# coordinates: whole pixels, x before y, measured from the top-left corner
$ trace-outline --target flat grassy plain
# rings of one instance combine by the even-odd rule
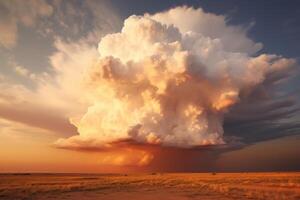
[[[100,200],[127,199],[150,200],[155,199],[168,200],[191,199],[199,199],[203,200],[216,199],[230,200],[233,199],[268,199],[272,200],[281,199],[300,199],[300,172],[295,173],[193,173],[170,173],[136,174],[0,174],[0,199],[7,200],[28,199],[51,200],[57,199],[68,200]]]

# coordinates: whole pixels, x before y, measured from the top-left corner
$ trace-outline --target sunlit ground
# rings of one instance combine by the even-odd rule
[[[170,199],[261,199],[300,199],[300,173],[209,173],[159,174],[154,173],[152,174],[92,174],[86,175],[80,174],[48,174],[38,174],[0,175],[0,199],[41,199],[46,200],[53,199],[79,199],[89,199],[93,200],[100,199]]]

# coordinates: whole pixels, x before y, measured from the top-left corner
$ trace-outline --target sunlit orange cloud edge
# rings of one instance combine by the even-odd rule
[[[202,145],[186,148],[182,148],[169,146],[165,146],[158,144],[141,143],[133,140],[134,139],[125,139],[123,140],[115,141],[105,145],[90,145],[94,143],[87,140],[87,146],[84,142],[82,145],[72,146],[68,145],[66,146],[54,144],[53,147],[70,151],[99,154],[99,158],[98,161],[103,165],[107,165],[118,166],[124,169],[120,171],[135,172],[149,172],[153,171],[166,172],[195,171],[213,171],[214,169],[210,167],[218,152],[238,147],[237,144],[207,145]]]

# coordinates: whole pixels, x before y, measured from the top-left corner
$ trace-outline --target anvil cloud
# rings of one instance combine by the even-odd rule
[[[262,47],[262,43],[256,43],[247,37],[247,30],[241,27],[228,25],[225,17],[205,12],[199,8],[177,7],[165,12],[152,15],[148,14],[141,16],[131,16],[125,20],[122,30],[117,33],[108,34],[101,39],[98,46],[98,58],[91,57],[89,64],[82,66],[82,73],[76,73],[80,78],[80,99],[83,99],[85,107],[82,112],[69,115],[71,123],[77,127],[79,135],[64,139],[59,139],[56,143],[57,147],[69,148],[76,147],[81,144],[87,145],[108,146],[113,142],[130,139],[142,143],[159,144],[164,146],[187,147],[206,145],[223,144],[223,121],[225,113],[230,112],[230,108],[236,105],[239,101],[243,101],[252,90],[263,82],[269,74],[284,72],[293,64],[294,60],[275,55],[263,54],[259,55],[259,51]]]

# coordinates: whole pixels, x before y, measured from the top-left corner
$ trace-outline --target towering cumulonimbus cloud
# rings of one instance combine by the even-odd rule
[[[71,121],[77,128],[82,140],[94,139],[99,144],[106,144],[124,139],[131,139],[142,143],[159,144],[167,146],[186,147],[224,143],[223,136],[223,123],[224,113],[229,112],[231,107],[241,100],[240,94],[244,91],[251,92],[252,88],[262,83],[268,74],[288,68],[294,61],[277,56],[264,54],[253,56],[257,51],[261,49],[263,45],[254,42],[246,36],[246,31],[240,27],[227,25],[225,17],[203,12],[203,10],[185,7],[178,7],[165,12],[153,15],[131,16],[125,21],[121,32],[106,35],[101,40],[98,47],[99,59],[94,65],[87,69],[83,79],[86,97],[89,101],[90,105],[82,116],[71,117]],[[56,144],[62,144],[67,141],[60,140]]]

